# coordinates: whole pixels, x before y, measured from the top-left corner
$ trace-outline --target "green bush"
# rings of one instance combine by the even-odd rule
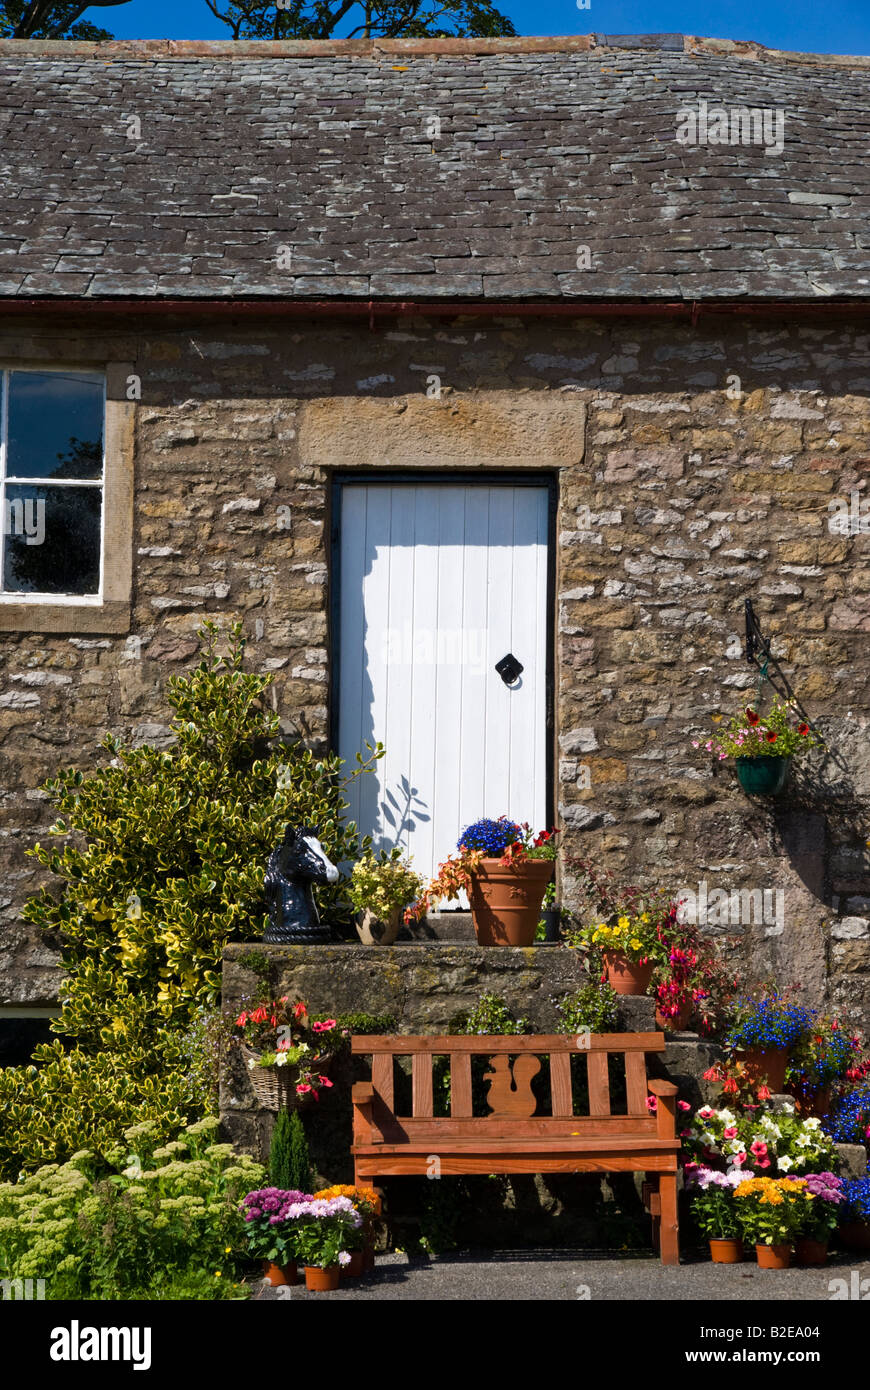
[[[24,919],[59,935],[63,948],[62,1014],[51,1026],[64,1038],[36,1049],[33,1067],[0,1071],[0,1108],[4,1109],[0,1176],[12,1176],[85,1147],[103,1155],[117,1134],[136,1119],[154,1120],[167,1138],[209,1103],[185,1080],[190,1067],[183,1037],[201,1010],[214,1009],[220,986],[221,953],[229,940],[261,937],[266,921],[263,882],[266,859],[289,823],[317,825],[323,846],[334,863],[357,856],[360,846],[356,826],[344,820],[342,762],[335,756],[320,758],[298,746],[271,747],[280,730],[279,718],[262,700],[272,678],[242,671],[245,644],[239,626],[232,628],[228,655],[217,655],[218,629],[204,624],[202,661],[190,674],[168,680],[175,743],[167,750],[125,748],[111,735],[102,743],[110,763],[87,773],[69,769],[45,784],[60,814],[51,834],[66,842],[63,848],[36,846],[30,853],[65,882],[59,898],[44,889],[26,904]],[[325,913],[335,910],[337,886],[318,890]],[[383,753],[377,745],[366,762],[358,755],[355,777]]]
[[[616,1031],[618,1012],[618,997],[610,984],[593,982],[564,997],[556,1006],[561,1018],[561,1024],[558,1031],[568,1033],[580,1032],[587,1029],[591,1034]]]
[[[272,1134],[269,1164],[269,1179],[272,1186],[285,1191],[313,1192],[313,1179],[308,1146],[301,1118],[296,1111],[290,1112],[282,1108],[278,1114]]]
[[[129,1128],[102,1160],[88,1150],[78,1151],[65,1165],[49,1164],[19,1182],[0,1184],[0,1275],[10,1279],[44,1279],[48,1299],[225,1298],[242,1297],[240,1265],[245,1259],[244,1223],[238,1206],[243,1195],[263,1182],[264,1169],[250,1158],[233,1154],[231,1145],[213,1143],[218,1121],[211,1117],[185,1128],[179,1140],[160,1146],[158,1125],[146,1122]]]

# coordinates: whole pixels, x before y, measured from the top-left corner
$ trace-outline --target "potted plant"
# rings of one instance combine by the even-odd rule
[[[463,890],[468,893],[477,940],[483,946],[531,946],[534,942],[544,891],[552,875],[556,855],[555,830],[542,831],[535,835],[526,824],[520,825],[503,816],[497,820],[485,819],[475,822],[463,831],[457,844],[459,855],[447,858],[415,905],[405,914],[408,919],[421,918],[434,902],[453,899]]]
[[[748,1083],[757,1085],[764,1080],[772,1093],[783,1093],[786,1068],[791,1049],[810,1027],[812,1016],[810,1011],[790,1001],[786,994],[764,990],[758,997],[746,997],[735,1002],[731,1023],[724,1044],[734,1052]]]
[[[821,744],[808,725],[795,711],[794,702],[783,700],[774,693],[770,711],[763,717],[752,707],[745,708],[721,730],[717,730],[705,741],[693,739],[693,748],[703,748],[721,760],[734,758],[739,783],[747,793],[758,795],[778,795],[784,787],[793,757],[802,755]]]
[[[759,1267],[771,1269],[784,1269],[789,1267],[793,1242],[807,1219],[808,1200],[804,1191],[805,1183],[803,1179],[774,1179],[767,1177],[753,1177],[743,1182],[735,1188],[734,1197],[738,1220],[744,1239],[754,1243]]]
[[[321,1090],[332,1086],[327,1071],[333,1055],[345,1040],[346,1032],[338,1029],[334,1019],[311,1021],[306,1004],[300,1002],[288,1007],[288,995],[245,1010],[236,1018],[237,1037],[257,1099],[264,1108],[277,1111],[283,1107],[291,1108],[317,1099]]]
[[[305,1265],[306,1288],[310,1291],[329,1291],[337,1288],[342,1267],[349,1265],[351,1257],[349,1250],[363,1224],[363,1218],[351,1200],[344,1195],[327,1199],[309,1198],[288,1207],[287,1218],[291,1228],[292,1247],[298,1261]]]
[[[868,1175],[858,1179],[845,1179],[842,1185],[844,1201],[839,1236],[841,1243],[848,1248],[858,1250],[870,1250],[870,1169]]]
[[[292,1207],[311,1200],[309,1194],[270,1187],[249,1192],[242,1200],[240,1208],[245,1224],[247,1243],[250,1254],[262,1262],[264,1277],[273,1286],[297,1283],[296,1253],[289,1213]]]
[[[712,1262],[729,1264],[741,1262],[743,1257],[743,1241],[734,1198],[735,1188],[755,1174],[737,1170],[727,1174],[710,1168],[693,1165],[687,1172],[687,1184],[691,1198],[691,1209],[700,1230],[708,1239]]]
[[[825,1264],[831,1235],[838,1225],[840,1208],[845,1202],[842,1181],[832,1172],[808,1174],[804,1180],[804,1190],[807,1201],[805,1220],[795,1240],[795,1256],[799,1264],[809,1266],[820,1266]]]
[[[362,1226],[350,1234],[348,1248],[351,1257],[349,1263],[341,1269],[341,1278],[356,1278],[374,1266],[374,1223],[381,1213],[381,1199],[375,1189],[363,1186],[343,1185],[333,1185],[314,1194],[315,1198],[329,1200],[336,1197],[347,1197],[362,1217]]]
[[[653,983],[656,1002],[656,1025],[664,1031],[682,1031],[694,1022],[699,1031],[709,1035],[719,1027],[739,985],[739,979],[725,964],[716,944],[703,937],[698,923],[687,920],[685,899],[677,898],[668,904],[666,913],[660,916],[657,931],[663,954],[654,970]]]
[[[837,1018],[818,1016],[813,1012],[809,1028],[792,1047],[786,1071],[786,1088],[795,1098],[798,1109],[809,1114],[825,1117],[831,1108],[835,1087],[859,1081],[870,1071],[870,1061],[865,1057],[862,1039],[845,1031]]]
[[[424,887],[424,879],[412,869],[410,860],[402,856],[401,850],[395,848],[388,854],[382,850],[378,859],[370,849],[354,864],[346,890],[348,898],[358,914],[355,924],[360,940],[366,945],[393,945],[401,929],[405,908],[419,897]]]
[[[749,1168],[763,1176],[792,1175],[802,1176],[808,1173],[829,1171],[836,1162],[836,1152],[829,1136],[824,1133],[817,1118],[796,1116],[792,1110],[771,1112],[756,1104],[742,1111],[737,1107],[715,1109],[707,1104],[695,1111],[683,1135],[684,1147],[694,1162],[728,1171],[744,1171]]]
[[[675,908],[670,895],[658,888],[645,890],[636,886],[618,887],[611,874],[583,860],[572,859],[567,862],[570,868],[579,870],[579,888],[586,901],[583,910],[594,914],[593,921],[565,934],[568,944],[585,955],[590,969],[599,971],[619,994],[645,994],[649,988],[654,969],[666,957],[666,948],[659,934],[661,924]]]

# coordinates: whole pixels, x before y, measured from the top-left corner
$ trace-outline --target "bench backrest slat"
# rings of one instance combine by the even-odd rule
[[[571,1055],[566,1052],[550,1054],[550,1077],[552,1108],[553,1118],[573,1116],[573,1107],[571,1073]]]
[[[432,1117],[434,1112],[433,1103],[433,1057],[431,1053],[415,1053],[412,1060],[412,1100],[413,1116],[423,1118]]]
[[[473,1113],[472,1100],[471,1055],[468,1051],[450,1053],[451,1100],[451,1116],[456,1119],[471,1118]]]
[[[602,1052],[590,1052],[587,1057],[587,1069],[590,1116],[594,1117],[611,1115],[610,1104],[608,1058],[607,1054]]]
[[[531,1052],[540,1054],[590,1052],[640,1053],[665,1051],[665,1038],[662,1032],[644,1033],[594,1034],[583,1040],[589,1045],[578,1047],[577,1034],[501,1036],[459,1035],[425,1036],[353,1036],[351,1040],[352,1053],[359,1055],[386,1053],[409,1055],[417,1053],[452,1054],[465,1052],[488,1055],[504,1052],[512,1054]]]
[[[392,1112],[394,1108],[394,1079],[393,1075],[394,1055],[392,1051],[381,1051],[373,1050],[372,1069],[372,1084],[386,1107]]]
[[[627,1108],[629,1113],[639,1113],[646,1109],[646,1103],[648,1092],[645,1059],[643,1055],[638,1053],[626,1053],[625,1058],[625,1066],[627,1097]]]

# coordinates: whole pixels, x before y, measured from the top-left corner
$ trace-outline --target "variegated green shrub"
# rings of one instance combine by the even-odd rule
[[[166,750],[126,747],[110,736],[103,742],[109,765],[89,771],[67,770],[45,785],[60,814],[51,832],[63,846],[37,846],[30,852],[65,883],[60,897],[47,889],[29,900],[25,919],[61,936],[65,972],[61,1016],[52,1026],[63,1040],[37,1048],[34,1067],[0,1070],[0,1105],[5,1113],[0,1149],[0,1175],[11,1176],[86,1147],[100,1153],[133,1120],[153,1119],[168,1138],[201,1109],[199,1093],[186,1084],[181,1037],[199,1010],[214,1006],[219,994],[221,953],[229,940],[261,938],[266,923],[263,883],[265,861],[288,823],[318,826],[320,840],[333,863],[356,858],[361,846],[355,825],[344,820],[346,775],[337,756],[319,758],[302,746],[279,744],[280,719],[264,698],[273,677],[243,671],[244,643],[238,626],[231,631],[229,654],[219,656],[217,628],[207,623],[200,632],[204,650],[196,669],[167,683],[175,743]],[[327,915],[340,885],[316,890]],[[350,772],[355,777],[383,753],[378,746]]]

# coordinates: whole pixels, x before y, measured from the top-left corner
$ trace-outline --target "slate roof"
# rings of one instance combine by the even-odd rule
[[[106,297],[475,300],[653,300],[870,298],[870,59],[773,53],[757,45],[665,36],[480,41],[327,43],[0,43],[0,297]],[[677,112],[702,100],[716,107],[764,107],[784,112],[784,150],[777,156],[761,145],[684,145],[676,140]],[[592,269],[578,269],[580,247],[589,247]]]

